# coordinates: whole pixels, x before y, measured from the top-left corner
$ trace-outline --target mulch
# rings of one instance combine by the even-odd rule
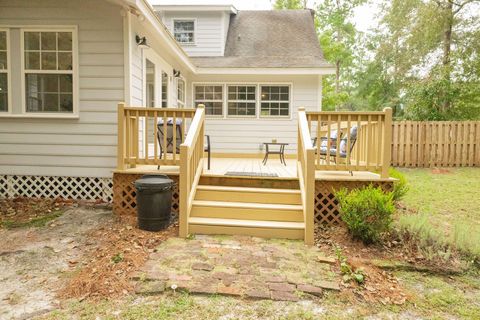
[[[123,215],[117,217],[113,224],[96,230],[90,235],[91,241],[99,242],[94,250],[84,255],[80,261],[69,261],[74,275],[67,282],[65,286],[58,292],[58,296],[62,298],[97,299],[118,297],[134,291],[134,285],[130,280],[132,276],[146,261],[148,257],[160,243],[173,236],[178,235],[178,224],[175,223],[165,230],[160,232],[150,232],[137,229],[136,217]]]

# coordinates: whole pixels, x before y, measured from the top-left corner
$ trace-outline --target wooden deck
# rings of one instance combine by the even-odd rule
[[[211,158],[211,170],[207,170],[207,159],[204,159],[204,168],[201,176],[208,176],[217,177],[226,176],[226,172],[240,172],[262,174],[276,174],[278,177],[264,176],[247,176],[248,178],[269,179],[298,179],[297,172],[296,159],[286,159],[287,166],[280,163],[279,159],[273,158],[269,159],[266,165],[262,165],[262,158],[230,158]],[[353,176],[347,171],[322,171],[316,170],[315,177],[316,180],[332,181],[386,181],[390,180],[381,178],[379,174],[365,171],[354,171]],[[178,166],[174,166],[164,165],[158,170],[156,165],[136,165],[138,167],[114,171],[119,173],[142,174],[157,174],[178,175],[180,170]]]

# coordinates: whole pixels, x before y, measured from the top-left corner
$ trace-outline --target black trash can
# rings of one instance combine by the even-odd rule
[[[171,217],[172,188],[175,182],[164,175],[145,175],[136,181],[135,180],[136,194],[136,199],[138,218],[138,225],[140,229],[150,231],[158,231],[164,229],[169,225]]]

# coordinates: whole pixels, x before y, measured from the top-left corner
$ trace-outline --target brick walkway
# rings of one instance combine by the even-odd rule
[[[235,296],[257,299],[265,299],[295,301],[311,296],[321,296],[324,290],[339,290],[340,277],[331,269],[335,259],[326,257],[315,247],[305,246],[302,241],[272,240],[240,236],[196,236],[195,239],[172,238],[162,244],[133,279],[136,283],[137,293],[149,295],[160,294],[166,290],[187,291],[193,294],[215,294]]]

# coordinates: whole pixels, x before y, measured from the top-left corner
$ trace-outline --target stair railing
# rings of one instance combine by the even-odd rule
[[[315,148],[313,147],[306,115],[305,108],[298,108],[298,139],[297,162],[297,169],[299,180],[303,209],[305,228],[305,235],[304,240],[306,244],[313,245],[314,243],[314,204],[315,182]]]
[[[204,146],[205,116],[205,105],[199,105],[196,111],[184,142],[180,146],[180,183],[179,187],[180,191],[179,216],[179,237],[188,237],[188,222],[197,186],[203,170]]]

